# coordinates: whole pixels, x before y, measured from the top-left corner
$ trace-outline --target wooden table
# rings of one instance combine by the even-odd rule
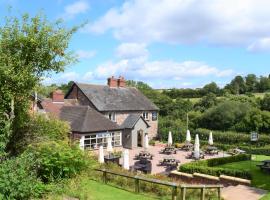
[[[205,152],[206,154],[215,155],[213,154],[218,154],[219,152],[217,147],[213,146],[208,146]]]
[[[194,151],[192,151],[191,154],[190,154],[186,157],[189,159],[196,159],[194,156]],[[206,154],[202,151],[200,151],[200,158],[198,159],[204,159],[205,155]]]
[[[161,150],[161,153],[168,154],[172,154],[172,153],[176,154],[176,148],[174,147],[170,147],[168,146]]]
[[[134,170],[143,172],[144,173],[151,173],[152,169],[152,164],[150,160],[146,159],[142,159],[134,163],[134,167],[133,165]]]
[[[194,145],[191,143],[185,143],[184,146],[183,145],[181,149],[187,151],[191,151],[192,150]]]
[[[119,165],[119,160],[121,156],[111,155],[107,155],[103,157],[105,158],[104,159],[105,163],[114,163]]]
[[[266,172],[270,173],[270,160],[266,160],[262,161],[262,163],[255,166],[261,167],[259,168],[263,171],[267,171]]]
[[[176,167],[177,167],[180,162],[180,161],[171,156],[166,156],[168,157],[164,157],[163,160],[159,161],[159,165],[161,166]]]
[[[141,151],[141,153],[140,151],[138,155],[135,155],[135,159],[137,160],[144,159],[148,159],[152,160],[153,159],[153,155],[147,151]]]

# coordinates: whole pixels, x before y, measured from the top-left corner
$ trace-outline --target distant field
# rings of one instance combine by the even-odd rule
[[[262,99],[265,95],[267,93],[253,93],[253,95],[257,98],[258,98]],[[189,99],[192,103],[196,103],[200,101],[201,98],[185,98],[187,101]],[[217,97],[219,99],[223,97]]]

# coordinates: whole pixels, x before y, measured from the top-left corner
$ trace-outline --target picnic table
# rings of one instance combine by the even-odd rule
[[[192,150],[194,145],[192,143],[188,142],[186,142],[182,147],[181,149],[187,151],[188,151]]]
[[[172,154],[172,153],[176,154],[176,148],[172,146],[168,146],[161,150],[161,153],[168,154]]]
[[[186,157],[189,159],[196,159],[194,155],[194,151],[192,151],[191,154],[190,154]],[[198,159],[204,159],[205,155],[206,154],[202,151],[200,151],[200,158]]]
[[[147,173],[151,173],[152,169],[152,164],[150,160],[146,159],[140,159],[140,160],[134,163],[133,169],[136,171],[140,171],[147,174]]]
[[[166,166],[172,168],[173,168],[177,167],[180,162],[180,161],[171,156],[166,156],[168,157],[164,157],[163,160],[160,160],[159,163],[160,166]]]
[[[215,155],[213,154],[218,154],[219,152],[217,147],[213,146],[208,146],[205,151],[206,154]]]
[[[144,159],[148,159],[152,160],[154,156],[152,155],[154,154],[152,154],[147,151],[143,151],[139,152],[139,154],[136,154],[135,157],[136,160]]]
[[[255,166],[261,167],[259,168],[263,171],[267,171],[266,172],[270,173],[270,160],[266,160],[262,161],[262,163]]]
[[[245,151],[238,148],[234,148],[236,149],[229,150],[228,153],[232,155],[235,155],[247,153]]]
[[[105,163],[111,163],[109,162],[114,163],[119,165],[119,161],[121,156],[115,155],[108,155],[104,156],[104,159]]]

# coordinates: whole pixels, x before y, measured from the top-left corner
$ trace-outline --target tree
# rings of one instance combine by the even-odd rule
[[[45,16],[41,14],[31,17],[27,14],[23,14],[21,18],[13,17],[7,17],[4,24],[0,29],[0,114],[0,121],[7,121],[2,113],[8,113],[11,111],[10,102],[14,101],[14,111],[15,117],[11,127],[14,135],[23,124],[28,115],[29,103],[29,96],[33,90],[43,78],[47,76],[52,72],[60,72],[64,70],[65,66],[72,63],[76,60],[72,53],[68,51],[69,42],[72,36],[79,27],[74,27],[69,29],[65,27],[61,21],[57,21],[52,23],[47,20]],[[1,135],[6,134],[1,131]]]
[[[268,90],[270,90],[270,79],[267,77],[265,77],[261,76],[260,79],[259,83],[257,83],[257,87],[259,92],[264,92]]]
[[[246,85],[247,92],[254,92],[256,91],[257,79],[256,75],[254,74],[249,74],[245,77]]]
[[[212,93],[217,95],[218,93],[219,95],[220,90],[216,83],[214,82],[209,83],[211,84],[207,84],[203,87],[202,91],[203,90],[205,94]]]
[[[232,94],[244,94],[246,91],[246,84],[242,76],[236,76],[231,82],[231,83],[226,86],[225,89],[229,89],[230,90]]]
[[[270,111],[270,94],[267,93],[267,95],[266,93],[264,97],[261,101],[261,109],[264,110]]]
[[[202,112],[216,105],[217,103],[217,99],[215,94],[213,93],[208,93],[208,94],[200,99],[200,100],[195,106],[196,109],[202,111]]]

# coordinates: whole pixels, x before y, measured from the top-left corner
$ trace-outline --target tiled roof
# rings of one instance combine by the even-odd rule
[[[77,105],[77,101],[73,99],[65,99],[64,102],[53,102],[51,98],[46,98],[42,100],[41,104],[46,113],[50,113],[56,116],[59,116],[60,110],[63,106],[70,106]]]
[[[144,120],[140,114],[130,114],[121,125],[120,127],[124,129],[124,128],[131,129],[134,127],[140,118],[146,123],[147,127],[150,127],[148,123]]]
[[[106,85],[97,85],[85,84],[75,83],[99,111],[131,111],[158,110],[158,107],[153,103],[138,90],[132,87],[119,87],[113,88]]]
[[[100,113],[93,109],[88,106],[64,106],[61,108],[60,115],[60,119],[70,122],[71,127],[72,131],[82,133],[97,132],[110,131],[117,130],[121,130],[121,128],[114,122],[113,122]]]

